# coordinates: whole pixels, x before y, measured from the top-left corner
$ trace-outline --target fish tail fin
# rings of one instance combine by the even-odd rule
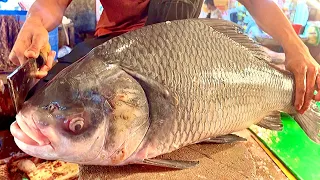
[[[320,111],[315,102],[316,101],[312,101],[309,109],[303,114],[297,114],[293,117],[296,121],[308,136],[310,139],[319,144],[320,144]]]

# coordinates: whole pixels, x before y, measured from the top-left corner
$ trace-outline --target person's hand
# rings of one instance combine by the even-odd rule
[[[294,74],[295,82],[295,100],[294,105],[297,111],[302,114],[309,108],[312,99],[319,101],[320,99],[320,93],[314,95],[315,90],[320,89],[320,66],[311,55],[308,49],[304,44],[299,44],[301,45],[296,45],[291,48],[286,50],[286,59],[285,63],[286,69],[290,71]]]
[[[21,65],[25,63],[28,58],[37,58],[41,51],[45,58],[46,62],[44,66],[40,68],[39,72],[36,73],[37,78],[41,78],[47,75],[48,71],[52,68],[52,66],[56,52],[52,51],[48,40],[49,40],[48,32],[42,24],[40,20],[36,19],[28,18],[21,29],[9,56],[9,60],[13,62],[13,63],[17,65]]]

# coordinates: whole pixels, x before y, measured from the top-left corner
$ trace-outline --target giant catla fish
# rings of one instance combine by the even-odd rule
[[[203,142],[232,142],[244,139],[231,133],[245,129],[254,124],[277,131],[282,129],[280,113],[284,112],[293,116],[310,140],[319,143],[320,114],[314,101],[304,114],[297,113],[293,105],[294,99],[294,79],[292,74],[278,69],[271,65],[271,59],[257,43],[242,33],[241,28],[229,21],[214,19],[188,19],[164,22],[151,25],[118,36],[96,47],[84,57],[60,72],[37,93],[25,102],[22,109],[16,116],[16,121],[11,126],[11,131],[19,148],[29,155],[49,160],[59,159],[68,162],[91,165],[107,165],[114,166],[130,164],[147,164],[177,168],[188,168],[198,163],[190,161],[168,160],[156,159],[159,155],[171,152],[187,145]]]

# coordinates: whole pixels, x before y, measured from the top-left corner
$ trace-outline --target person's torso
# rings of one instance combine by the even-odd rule
[[[149,0],[101,0],[101,3],[104,9],[98,22],[96,30],[96,36],[101,36],[105,35],[110,34],[124,33],[141,27],[145,24],[147,17]]]

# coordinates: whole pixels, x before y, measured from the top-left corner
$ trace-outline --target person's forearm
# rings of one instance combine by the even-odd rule
[[[50,31],[56,27],[61,23],[63,15],[65,11],[65,10],[72,0],[36,0],[33,4],[28,12],[28,17],[27,21],[29,19],[33,21],[37,21],[43,25],[48,31]]]
[[[282,45],[285,51],[288,49],[293,49],[292,46],[299,46],[304,45],[297,34],[295,32],[290,22],[279,7],[271,0],[239,0],[240,3],[242,3],[253,17],[260,28],[271,36]]]

